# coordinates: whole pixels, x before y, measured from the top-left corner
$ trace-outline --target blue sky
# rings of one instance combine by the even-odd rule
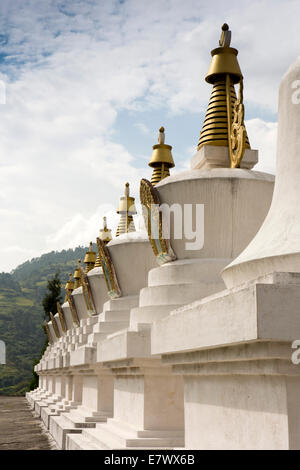
[[[54,249],[61,249],[87,243],[97,236],[103,214],[107,215],[109,225],[114,228],[118,220],[114,212],[126,181],[131,182],[132,192],[137,196],[140,177],[150,177],[151,172],[147,165],[161,125],[166,128],[166,143],[172,145],[177,172],[189,169],[189,160],[195,151],[211,89],[204,79],[210,60],[210,51],[218,45],[221,24],[228,21],[232,34],[232,45],[239,50],[239,62],[243,72],[247,127],[252,147],[260,150],[259,171],[275,172],[277,117],[277,95],[281,77],[299,53],[298,22],[300,11],[299,1],[285,0],[222,1],[190,0],[125,0],[121,2],[116,0],[0,0],[0,79],[6,88],[6,104],[0,104],[0,212],[1,220],[0,243],[0,271],[9,271],[25,260]]]

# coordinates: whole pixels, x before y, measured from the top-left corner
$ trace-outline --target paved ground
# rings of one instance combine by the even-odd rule
[[[26,399],[22,397],[8,397],[0,396],[0,450],[50,450],[52,446],[48,438],[48,436],[43,430],[41,426],[41,421],[33,416],[30,410]]]

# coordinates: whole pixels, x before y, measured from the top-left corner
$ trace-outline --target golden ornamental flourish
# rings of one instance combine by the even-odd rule
[[[46,320],[44,320],[44,329],[47,335],[49,343],[53,343],[53,341],[49,327],[49,326]]]
[[[228,121],[228,142],[229,150],[230,168],[237,168],[239,167],[245,151],[246,147],[246,139],[247,135],[245,126],[244,122],[244,118],[243,89],[243,79],[241,78],[239,85],[239,90],[238,97],[235,102],[232,110],[230,99],[230,92],[231,80],[229,75],[227,75],[226,80],[227,93]],[[233,119],[231,118],[233,113]]]
[[[96,314],[96,310],[94,302],[93,297],[88,278],[87,273],[85,273],[80,263],[78,265],[78,269],[80,276],[80,283],[82,287],[82,291],[87,310],[88,315],[92,315]]]
[[[201,131],[197,149],[199,150],[205,145],[228,147],[228,166],[232,168],[239,168],[246,148],[251,149],[250,144],[247,134],[244,121],[243,88],[243,76],[237,58],[238,50],[231,46],[231,32],[227,23],[222,26],[221,36],[219,42],[219,46],[211,51],[212,59],[205,80],[213,86],[209,103]],[[235,84],[239,84],[239,92],[237,97],[235,88]]]
[[[104,243],[101,239],[97,237],[97,242],[98,252],[101,264],[108,291],[109,297],[113,299],[121,296],[121,291],[119,286],[118,281],[114,267],[109,251]]]
[[[57,302],[57,313],[58,313],[61,326],[63,332],[65,333],[67,331],[67,327],[65,319],[64,313],[59,302]]]
[[[158,190],[146,179],[142,179],[140,183],[140,199],[142,206],[145,225],[147,229],[149,241],[156,258],[158,264],[161,265],[176,259],[176,256],[172,249],[168,240],[164,238],[163,234],[162,213],[160,210],[160,200]]]
[[[71,294],[71,292],[70,290],[66,290],[66,299],[69,305],[73,321],[73,322],[76,326],[80,326],[80,322],[78,316],[74,300]]]

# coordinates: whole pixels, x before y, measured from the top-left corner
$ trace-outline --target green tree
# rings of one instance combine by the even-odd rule
[[[45,317],[46,321],[50,321],[50,311],[55,315],[57,308],[57,302],[61,302],[61,281],[59,276],[59,272],[58,270],[51,279],[47,281],[47,290],[42,302]],[[34,390],[38,385],[39,380],[38,375],[34,370],[34,366],[41,360],[42,356],[46,349],[48,344],[48,339],[46,338],[43,348],[40,355],[38,359],[34,361],[32,369],[32,378],[28,386],[28,390]]]
[[[55,315],[57,308],[57,302],[62,302],[61,293],[61,281],[59,275],[59,271],[57,271],[53,277],[47,283],[47,291],[43,299],[42,303],[45,315],[46,322],[50,320],[50,311]]]

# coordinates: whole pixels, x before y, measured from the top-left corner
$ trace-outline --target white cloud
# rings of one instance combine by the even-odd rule
[[[60,250],[75,247],[81,245],[87,245],[89,240],[94,242],[99,233],[99,229],[103,227],[103,216],[106,216],[108,229],[111,229],[114,238],[117,229],[120,217],[116,212],[114,208],[108,205],[101,205],[97,208],[96,212],[87,217],[78,212],[69,219],[56,231],[46,237],[46,245],[47,251],[56,250]],[[145,228],[144,221],[142,216],[140,204],[137,203],[136,206],[138,214],[134,216],[134,223],[137,232],[145,232]],[[102,217],[98,217],[100,213]]]
[[[238,46],[240,64],[245,77],[245,98],[248,109],[255,109],[257,119],[247,120],[247,126],[252,146],[260,149],[261,161],[258,168],[274,172],[276,124],[267,122],[263,115],[276,112],[279,79],[298,53],[298,21],[300,10],[299,2],[294,0],[281,1],[265,0],[223,2],[164,0],[127,0],[121,4],[117,0],[106,2],[72,0],[56,1],[16,0],[12,2],[2,0],[0,7],[1,53],[7,54],[0,76],[7,84],[7,104],[0,107],[0,207],[2,212],[0,239],[0,269],[9,270],[27,256],[35,256],[49,249],[59,249],[94,237],[101,225],[99,221],[106,211],[116,207],[125,181],[131,181],[133,194],[138,194],[139,179],[152,173],[150,168],[137,168],[136,155],[131,154],[122,140],[116,137],[116,121],[121,110],[136,113],[136,127],[142,132],[133,131],[141,146],[140,156],[147,152],[142,145],[149,126],[139,120],[139,111],[150,113],[167,110],[171,113],[181,113],[189,119],[189,113],[204,112],[212,87],[203,80],[210,61],[210,50],[217,46],[221,24],[227,20],[233,32],[232,46]],[[189,162],[180,161],[176,167],[186,169]],[[151,127],[157,129],[161,123],[155,121]],[[185,142],[185,148],[189,148],[194,142]],[[178,132],[178,140],[185,138]],[[19,247],[8,252],[8,247]],[[176,142],[172,142],[175,155]]]
[[[76,213],[73,215],[55,231],[46,237],[46,243],[47,251],[51,251],[52,249],[56,249],[60,250],[81,245],[87,245],[89,241],[94,241],[98,235],[100,227],[102,229],[102,217],[100,218],[99,214],[107,216],[108,225],[114,232],[118,221],[117,215],[111,207],[102,205],[98,207],[96,211],[89,216],[86,216],[81,213]]]
[[[251,146],[254,149],[259,149],[259,161],[255,168],[256,171],[261,171],[275,174],[276,162],[276,152],[277,130],[277,123],[271,122],[266,122],[261,119],[256,118],[245,122]]]
[[[151,132],[148,126],[147,126],[143,123],[141,122],[137,122],[139,123],[135,123],[135,127],[144,135],[151,135]]]

